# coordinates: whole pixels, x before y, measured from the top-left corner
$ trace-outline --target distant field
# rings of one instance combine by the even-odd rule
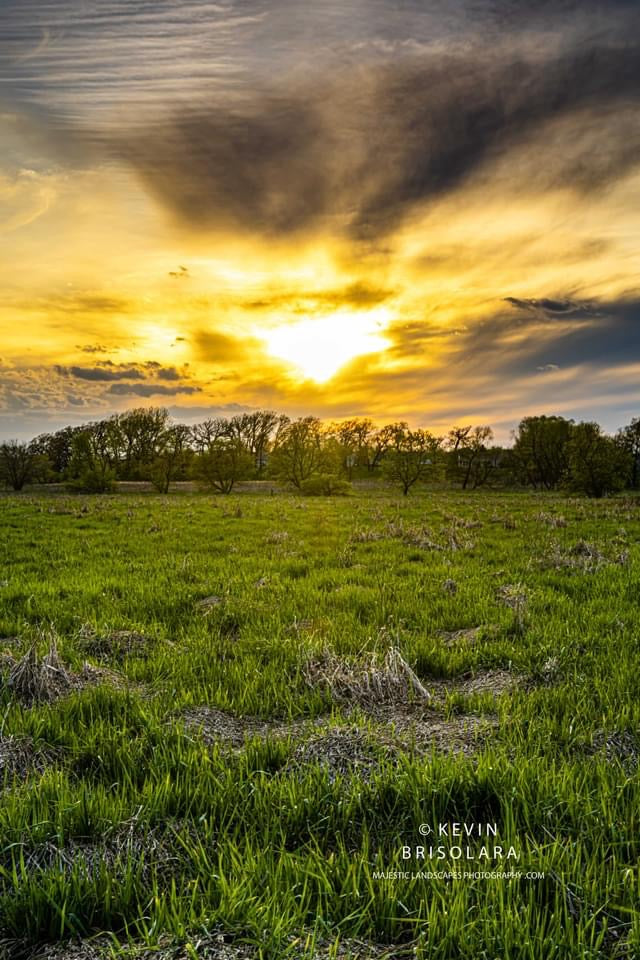
[[[403,499],[370,489],[340,500],[246,493],[226,497],[121,493],[113,496],[19,495],[0,498],[0,781],[0,934],[9,958],[157,957],[162,960],[281,958],[559,958],[640,956],[640,817],[638,668],[640,653],[640,499],[582,500],[549,495],[417,493]],[[439,824],[497,825],[497,836],[445,841],[445,860],[427,859]],[[461,872],[519,871],[519,878],[446,876]],[[486,843],[490,859],[456,858],[470,844],[473,858]],[[496,844],[519,859],[492,859]]]

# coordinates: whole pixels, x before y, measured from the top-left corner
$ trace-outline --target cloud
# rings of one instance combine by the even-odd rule
[[[158,379],[169,381],[177,381],[185,377],[186,373],[178,371],[176,367],[166,367],[158,369],[157,374]]]
[[[121,365],[116,368],[112,369],[105,367],[95,367],[91,368],[76,366],[65,367],[61,366],[56,366],[56,370],[59,374],[89,381],[104,382],[135,379],[133,380],[140,380],[144,379],[144,374],[138,367]]]
[[[117,364],[110,360],[97,361],[95,367],[69,366],[56,365],[55,370],[59,375],[94,382],[108,382],[132,380],[145,380],[151,377],[167,381],[176,381],[188,378],[189,374],[185,367],[180,371],[174,366],[164,366],[156,361],[149,361],[127,364],[123,363]]]
[[[168,275],[172,278],[177,279],[188,279],[190,276],[189,269],[186,267],[181,265],[178,269],[179,270],[169,271]]]
[[[640,299],[629,298],[616,301],[583,303],[572,301],[572,309],[563,311],[538,309],[531,311],[526,309],[517,314],[499,313],[473,326],[456,344],[457,349],[449,354],[449,363],[466,369],[469,375],[491,375],[507,382],[534,371],[558,369],[609,369],[627,366],[632,358],[640,356]],[[531,301],[536,304],[557,303],[555,299],[543,299]]]
[[[148,398],[154,396],[175,396],[181,394],[190,395],[202,392],[202,388],[197,386],[181,385],[171,387],[158,384],[133,384],[117,383],[111,385],[108,391],[110,394],[122,396],[136,396]]]
[[[110,352],[108,347],[104,345],[98,344],[88,344],[86,345],[76,345],[76,349],[86,353],[92,354],[99,353],[106,353]]]
[[[229,107],[214,101],[172,110],[130,134],[114,138],[113,151],[132,166],[162,203],[190,227],[239,229],[276,235],[314,228],[345,229],[358,237],[385,233],[416,207],[460,186],[466,179],[526,145],[526,166],[513,172],[527,188],[531,174],[545,187],[566,186],[586,192],[613,181],[637,163],[637,110],[640,99],[639,45],[630,32],[628,41],[572,47],[542,55],[514,55],[501,46],[487,53],[437,54],[345,70],[330,82],[319,80],[303,89],[260,92]]]
[[[570,315],[576,316],[598,316],[597,310],[591,302],[580,301],[569,299],[536,298],[524,299],[513,297],[508,297],[504,300],[521,310],[529,310],[551,316],[557,315],[563,317]]]
[[[381,304],[394,295],[395,291],[363,281],[358,281],[339,288],[305,292],[287,289],[267,294],[259,299],[243,301],[239,304],[243,309],[260,311],[264,310],[285,309],[294,313],[304,313],[317,312],[323,309],[345,306],[367,307]]]
[[[252,341],[246,338],[244,340],[219,332],[211,330],[196,330],[191,338],[194,344],[199,359],[213,363],[223,363],[239,361],[247,355],[251,348]]]

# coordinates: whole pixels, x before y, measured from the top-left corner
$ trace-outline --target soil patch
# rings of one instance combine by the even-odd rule
[[[334,782],[338,777],[356,776],[367,782],[384,763],[397,763],[397,752],[393,740],[389,737],[384,740],[373,736],[369,731],[356,727],[331,727],[325,731],[298,744],[290,760],[283,769],[284,774],[306,769],[311,766],[318,766],[327,770],[330,782]]]
[[[53,761],[53,756],[40,748],[36,748],[29,737],[9,736],[0,736],[0,788],[5,778],[26,781],[31,774],[41,774]]]
[[[115,954],[123,960],[193,960],[194,955],[201,960],[256,960],[257,949],[247,944],[234,943],[231,936],[213,933],[207,936],[192,938],[188,945],[161,944],[154,950],[140,946],[123,947]],[[414,956],[413,948],[379,944],[352,939],[343,939],[337,947],[324,939],[317,942],[312,956],[305,947],[306,933],[290,941],[283,954],[289,960],[355,960],[401,960]],[[112,942],[101,936],[94,940],[74,941],[61,944],[50,944],[27,948],[16,944],[11,946],[15,960],[106,960],[114,955]]]
[[[219,744],[225,745],[235,750],[243,749],[247,739],[258,737],[264,739],[268,737],[278,737],[285,738],[292,735],[300,735],[305,727],[309,726],[310,720],[301,720],[288,723],[281,721],[267,721],[251,716],[239,716],[211,707],[201,706],[188,709],[180,715],[188,731],[199,735],[208,746]]]
[[[402,745],[421,755],[428,755],[434,750],[439,752],[460,754],[471,756],[477,753],[498,727],[497,717],[470,715],[445,718],[431,711],[410,713],[389,708],[376,714],[375,720],[388,726]]]
[[[629,731],[614,731],[610,732],[598,731],[593,735],[591,747],[587,751],[591,754],[604,754],[609,763],[620,763],[625,767],[631,769],[637,768],[640,761],[640,739]]]
[[[100,634],[89,625],[84,625],[79,632],[78,637],[79,646],[82,651],[93,658],[100,661],[114,660],[121,662],[130,657],[137,658],[147,658],[154,641],[148,637],[135,631],[127,630],[118,630]]]

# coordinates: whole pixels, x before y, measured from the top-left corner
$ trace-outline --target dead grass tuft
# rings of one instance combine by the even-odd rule
[[[564,549],[557,543],[553,544],[542,561],[543,568],[576,570],[585,573],[596,572],[603,567],[609,565],[626,565],[629,560],[629,552],[626,548],[620,551],[610,549],[604,550],[594,544],[580,539],[578,542],[568,549]],[[620,537],[614,542],[620,544]]]
[[[390,647],[382,661],[376,653],[353,660],[347,660],[325,650],[318,656],[308,658],[302,665],[302,674],[308,687],[325,689],[336,703],[358,704],[364,707],[382,703],[408,702],[417,699],[429,701],[430,694],[396,647]]]
[[[48,653],[41,659],[39,656],[34,642],[20,660],[14,662],[9,671],[7,683],[17,699],[26,704],[41,702],[52,702],[69,692],[72,686],[72,678],[59,657],[55,638],[51,636]]]
[[[48,653],[43,657],[39,656],[35,641],[18,661],[8,653],[3,657],[4,662],[0,663],[0,669],[4,668],[7,687],[18,701],[27,706],[39,703],[52,703],[76,690],[80,690],[85,687],[105,683],[115,687],[126,687],[126,680],[115,672],[85,663],[80,673],[73,673],[59,657],[55,635],[50,635]]]

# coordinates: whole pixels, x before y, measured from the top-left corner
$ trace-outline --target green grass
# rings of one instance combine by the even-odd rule
[[[637,763],[590,749],[596,733],[638,735],[640,502],[622,498],[599,502],[529,494],[415,494],[405,499],[371,491],[336,500],[260,495],[5,496],[1,500],[0,637],[19,639],[7,648],[17,656],[54,629],[61,657],[73,671],[92,659],[86,637],[131,629],[150,639],[143,652],[102,660],[128,682],[86,687],[50,704],[20,705],[4,683],[0,688],[1,735],[27,737],[54,762],[25,781],[7,775],[0,796],[0,936],[33,945],[110,931],[118,943],[156,944],[166,935],[181,943],[215,929],[257,946],[257,957],[291,957],[298,937],[297,956],[314,956],[313,940],[416,944],[418,958],[596,958],[639,949],[640,790]],[[449,694],[441,716],[475,712],[497,715],[495,731],[475,755],[384,753],[373,777],[330,776],[322,764],[292,765],[297,739],[249,737],[243,750],[208,745],[179,719],[185,709],[206,705],[236,714],[290,723],[331,715],[335,724],[348,724],[347,707],[333,704],[325,688],[308,688],[301,669],[304,657],[328,649],[341,658],[384,649],[396,644],[424,683],[506,668],[522,679],[518,689],[500,696]],[[400,847],[424,842],[417,827],[441,821],[498,822],[500,843],[521,852],[516,870],[543,873],[543,879],[375,879],[374,872],[437,869],[427,862],[402,862]],[[447,645],[442,632],[482,626],[475,643]],[[511,585],[526,598],[519,612],[500,600],[498,588]],[[197,603],[210,595],[218,598],[205,615]],[[375,713],[359,718],[375,736]]]

